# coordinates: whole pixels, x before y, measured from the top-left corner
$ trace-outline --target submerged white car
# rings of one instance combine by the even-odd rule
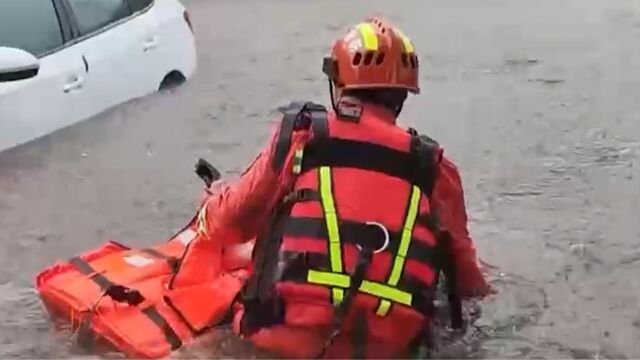
[[[178,0],[0,0],[0,151],[29,141],[78,122],[131,99],[149,94],[157,90],[179,84],[191,77],[196,67],[196,47],[188,13]]]

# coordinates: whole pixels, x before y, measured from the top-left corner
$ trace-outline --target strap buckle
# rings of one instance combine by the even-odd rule
[[[320,196],[317,191],[307,188],[300,188],[302,189],[295,190],[287,194],[283,199],[282,203],[287,204],[293,204],[298,202],[315,201],[320,201]]]
[[[137,306],[145,300],[144,296],[137,290],[133,289],[120,285],[115,284],[106,289],[105,294],[107,295],[117,302],[121,302],[126,303],[133,306]]]

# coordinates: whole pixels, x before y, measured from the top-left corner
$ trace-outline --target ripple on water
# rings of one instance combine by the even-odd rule
[[[50,331],[51,327],[47,317],[44,313],[38,296],[34,288],[26,286],[20,286],[8,281],[7,283],[0,285],[0,316],[3,320],[0,326],[0,358],[34,358],[57,357],[66,355],[68,345],[63,336],[56,336]]]
[[[500,291],[497,295],[490,298],[482,303],[482,316],[474,323],[475,331],[481,332],[483,336],[478,337],[479,341],[476,351],[467,353],[476,357],[510,358],[549,359],[576,358],[576,354],[588,355],[587,359],[593,357],[589,350],[571,349],[566,347],[561,344],[553,342],[545,336],[545,329],[554,324],[544,320],[550,305],[544,288],[524,278],[515,275],[501,273],[492,278],[491,282]]]
[[[439,358],[483,358],[487,357],[544,359],[577,358],[593,358],[596,354],[588,350],[571,348],[544,337],[545,327],[552,326],[541,320],[548,308],[547,296],[543,288],[519,276],[501,273],[492,276],[491,281],[500,293],[481,302],[472,301],[465,303],[464,312],[472,320],[467,332],[460,334],[449,331],[444,327],[437,329],[436,333],[440,347],[435,355]],[[68,357],[88,359],[97,358],[121,358],[121,354],[101,352],[99,356],[88,354],[74,345],[75,337],[65,328],[53,332],[48,318],[43,312],[39,298],[34,289],[9,282],[0,286],[0,313],[4,320],[0,333],[0,357],[22,357],[37,358]],[[221,328],[203,337],[194,344],[173,354],[170,358],[183,359],[192,358],[201,359],[214,358],[255,359],[274,358],[256,349],[247,342],[238,338],[227,328]],[[441,325],[448,321],[447,312],[442,310],[436,320]],[[599,353],[600,357],[611,358],[612,354]],[[446,303],[441,296],[439,303]]]

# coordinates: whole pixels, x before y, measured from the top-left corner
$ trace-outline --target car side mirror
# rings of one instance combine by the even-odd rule
[[[38,74],[40,65],[39,61],[35,56],[28,52],[17,48],[0,47],[0,83],[22,80],[34,77]]]

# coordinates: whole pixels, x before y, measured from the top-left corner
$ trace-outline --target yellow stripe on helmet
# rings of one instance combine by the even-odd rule
[[[372,51],[377,51],[379,46],[378,42],[378,38],[374,28],[370,23],[361,23],[356,26],[361,35],[365,49]]]
[[[404,34],[401,30],[397,29],[395,29],[396,33],[399,35],[402,40],[404,46],[405,52],[409,53],[413,53],[414,51],[414,47],[411,40],[406,36]]]

